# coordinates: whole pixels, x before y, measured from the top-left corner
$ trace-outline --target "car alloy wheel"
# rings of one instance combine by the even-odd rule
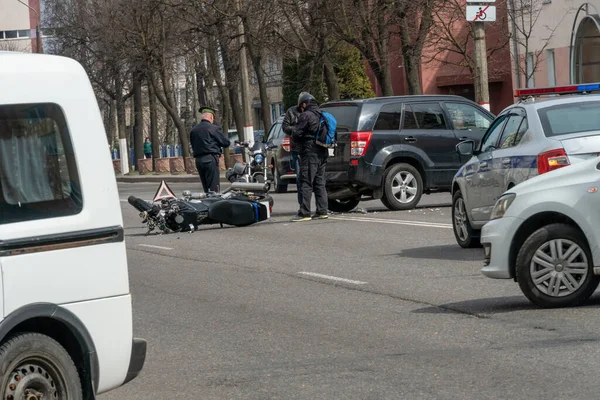
[[[527,298],[535,304],[542,307],[560,307],[580,305],[593,294],[600,281],[600,277],[593,274],[592,256],[585,235],[575,226],[563,223],[553,223],[540,228],[530,235],[520,248],[516,261],[516,275],[519,286]]]
[[[452,218],[454,235],[457,242],[462,248],[471,248],[480,246],[480,232],[472,228],[468,218],[467,207],[460,190],[457,190],[453,196],[452,211]]]
[[[400,203],[405,204],[411,203],[417,195],[418,189],[416,178],[410,172],[406,171],[400,171],[393,177],[392,181],[391,190],[393,195]]]
[[[575,292],[581,287],[587,276],[588,272],[588,260],[582,248],[572,241],[564,239],[555,239],[544,243],[537,249],[530,263],[530,273],[534,284],[540,292],[553,297],[563,297],[571,294]]]
[[[467,229],[467,224],[468,224],[465,204],[463,199],[459,198],[456,202],[454,206],[454,220],[456,228],[456,233],[462,243],[467,240],[469,236],[469,233]]]

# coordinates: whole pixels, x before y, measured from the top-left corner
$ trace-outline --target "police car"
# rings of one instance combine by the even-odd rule
[[[535,176],[575,163],[596,157],[600,154],[600,96],[591,92],[600,91],[600,83],[541,88],[517,89],[514,95],[521,100],[502,111],[492,123],[478,146],[470,139],[457,144],[457,151],[466,162],[453,178],[452,193],[452,215],[455,238],[460,246],[466,248],[479,245],[480,230],[488,221],[497,199],[508,189]]]

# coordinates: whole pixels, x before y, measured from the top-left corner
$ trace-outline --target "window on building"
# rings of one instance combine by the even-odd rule
[[[554,55],[554,49],[550,49],[546,51],[547,55],[546,63],[547,61],[548,81],[548,86],[556,86],[555,60]]]
[[[5,31],[5,39],[16,39],[18,36],[18,31],[14,30],[12,31]]]
[[[405,114],[404,118],[403,129],[420,129],[425,130],[442,129],[446,129],[446,125],[442,109],[438,103],[414,103],[405,105]]]
[[[530,88],[535,87],[534,66],[534,57],[533,53],[529,53],[528,52],[526,61],[527,85]]]
[[[29,30],[19,30],[18,33],[18,37],[21,38],[27,38],[31,37],[31,31]]]
[[[73,215],[80,212],[83,205],[77,167],[65,118],[59,105],[49,104],[25,104],[0,106],[0,224],[19,222]]]

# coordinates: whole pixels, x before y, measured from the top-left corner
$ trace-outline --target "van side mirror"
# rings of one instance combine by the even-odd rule
[[[465,156],[470,156],[474,154],[475,142],[475,141],[470,139],[461,142],[456,145],[456,150],[460,155]]]

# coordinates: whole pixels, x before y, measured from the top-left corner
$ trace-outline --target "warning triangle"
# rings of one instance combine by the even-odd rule
[[[169,198],[177,198],[166,182],[163,179],[154,197],[153,202],[155,202],[162,199]],[[162,193],[164,192],[165,194]]]

